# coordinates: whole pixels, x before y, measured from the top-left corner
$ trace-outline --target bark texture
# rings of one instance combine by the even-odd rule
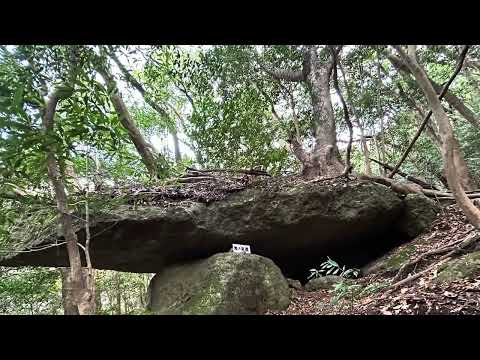
[[[146,141],[133,120],[123,100],[119,91],[115,80],[107,65],[105,57],[97,57],[97,70],[104,80],[106,84],[110,98],[110,99],[122,125],[127,131],[130,138],[142,159],[151,177],[155,177],[158,175],[157,160],[158,155],[152,145]]]
[[[463,117],[473,125],[480,128],[480,119],[474,114],[472,110],[467,107],[464,102],[451,92],[447,91],[444,97],[447,102]],[[405,74],[409,75],[413,75],[413,74],[410,68],[402,58],[390,53],[387,53],[387,56],[392,65],[399,71]],[[436,93],[439,94],[442,90],[442,85],[437,83],[427,76],[427,79],[430,83]]]
[[[69,209],[64,180],[57,160],[55,155],[56,151],[55,144],[49,146],[47,154],[47,169],[50,182],[54,190],[61,229],[66,242],[67,249],[70,268],[70,273],[68,290],[71,294],[68,306],[65,309],[66,314],[87,314],[89,308],[87,305],[92,297],[82,276],[82,268],[80,255],[77,243],[78,239],[72,225],[72,216]],[[55,90],[48,98],[42,120],[45,134],[47,135],[53,132],[55,111],[60,98]]]
[[[330,78],[334,61],[333,55],[326,61],[322,61],[317,52],[317,46],[304,46],[303,53],[303,65],[301,71],[278,70],[264,69],[272,76],[279,80],[301,82],[305,82],[309,91],[311,101],[314,124],[314,130],[315,144],[312,150],[307,152],[298,139],[292,137],[289,141],[291,145],[291,150],[303,165],[302,175],[308,178],[319,176],[332,176],[339,175],[343,172],[344,168],[337,146],[335,119],[330,94]]]
[[[480,229],[480,211],[467,196],[458,178],[458,173],[456,167],[454,151],[454,144],[456,141],[451,124],[443,108],[435,90],[425,72],[416,60],[415,46],[409,45],[407,54],[400,46],[395,46],[401,57],[405,62],[414,76],[419,86],[425,95],[435,117],[438,125],[442,142],[442,154],[447,180],[454,197],[458,204],[472,224],[478,229]],[[464,51],[468,50],[467,46]]]
[[[108,53],[110,57],[117,65],[121,71],[128,83],[132,85],[142,96],[147,104],[151,106],[161,117],[169,118],[169,114],[158,104],[149,97],[145,88],[135,77],[130,74],[130,73],[120,61],[112,49],[109,49]],[[176,123],[175,126],[170,132],[171,133],[174,145],[175,160],[177,163],[181,161],[181,155],[178,137]]]

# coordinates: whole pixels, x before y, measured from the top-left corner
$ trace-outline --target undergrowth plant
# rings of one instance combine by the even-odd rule
[[[328,275],[338,275],[346,279],[351,278],[357,278],[360,272],[360,270],[356,268],[347,269],[345,265],[343,267],[329,257],[327,257],[327,261],[323,262],[319,270],[315,269],[310,269],[310,276],[306,279],[310,280],[310,279]]]

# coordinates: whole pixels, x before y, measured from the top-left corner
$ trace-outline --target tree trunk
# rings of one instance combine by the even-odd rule
[[[128,110],[119,92],[115,79],[107,67],[106,60],[100,57],[97,70],[105,81],[108,91],[110,95],[110,99],[122,125],[127,131],[132,142],[137,150],[151,177],[156,177],[158,174],[157,163],[156,159],[157,155],[152,145],[147,142],[137,127]]]
[[[352,120],[359,129],[361,138],[360,137],[361,149],[364,155],[364,159],[365,173],[368,175],[372,175],[371,165],[370,158],[370,150],[369,150],[365,135],[365,130],[363,124],[358,115],[356,108],[353,104],[353,101],[351,96],[350,89],[346,80],[345,73],[341,64],[339,61],[339,68],[340,68],[345,86],[347,98],[347,101],[351,109],[354,116]]]
[[[459,206],[465,214],[469,221],[478,229],[480,229],[480,211],[467,196],[458,178],[458,173],[456,169],[454,150],[454,144],[456,140],[454,134],[453,129],[434,88],[428,78],[424,70],[417,62],[414,45],[410,45],[407,55],[400,46],[395,46],[402,58],[408,65],[416,80],[426,97],[434,115],[440,130],[440,135],[442,142],[442,155],[444,162],[448,184]]]
[[[378,47],[377,48],[377,67],[378,89],[377,110],[380,121],[380,129],[381,139],[380,143],[381,155],[381,160],[384,164],[386,161],[386,154],[385,139],[384,118],[384,114],[382,110],[381,103],[381,93],[382,83],[381,76],[380,61]],[[387,174],[385,168],[380,168],[381,172],[385,177]]]
[[[459,180],[463,188],[467,191],[475,190],[478,188],[476,182],[471,173],[464,158],[463,153],[457,139],[455,137],[452,144],[453,147],[455,166],[459,176]],[[427,134],[436,146],[441,154],[442,148],[442,142],[439,135],[434,127],[433,127],[431,122],[428,122],[425,130]],[[413,104],[416,111],[416,115],[417,123],[421,124],[425,115],[424,113],[416,103],[414,99],[409,99],[409,103]],[[444,178],[445,176],[445,169],[443,169],[441,173]]]
[[[177,131],[177,129],[176,128],[171,131],[171,133],[174,145],[175,157],[175,161],[176,163],[180,163],[182,159],[180,149],[178,136]]]
[[[116,271],[115,275],[116,295],[116,313],[117,315],[121,315],[121,282],[120,273]]]
[[[315,127],[314,131],[315,141],[315,146],[307,161],[303,163],[303,175],[307,177],[322,176],[331,176],[340,175],[344,169],[344,165],[341,161],[336,140],[336,127],[330,93],[330,72],[329,68],[330,64],[325,65],[320,63],[314,50],[310,49],[307,58],[309,71],[306,76],[306,82],[309,89],[312,106],[312,111]]]
[[[146,103],[152,107],[159,115],[169,119],[169,116],[165,109],[160,106],[148,96],[146,91],[143,85],[133,76],[130,73],[120,61],[112,49],[109,49],[108,54],[112,58],[119,68],[125,77],[125,78],[133,87],[139,91]],[[176,127],[170,131],[172,136],[174,144],[175,158],[176,163],[179,163],[181,160],[181,155],[177,133],[177,127]],[[178,112],[176,116],[179,116]]]
[[[95,291],[95,296],[96,310],[95,308],[96,313],[101,313],[102,311],[102,293],[100,288],[96,287],[95,286],[96,293]]]
[[[82,315],[87,310],[91,295],[87,288],[82,275],[82,267],[80,255],[77,243],[78,241],[76,234],[73,229],[72,221],[72,217],[69,210],[67,197],[64,180],[61,174],[59,165],[55,156],[56,148],[55,143],[49,146],[47,153],[47,170],[49,179],[54,191],[59,215],[59,220],[64,238],[65,238],[71,273],[71,277],[69,282],[72,294],[73,302],[77,308],[74,313]],[[57,105],[60,99],[56,89],[51,96],[49,96],[42,119],[45,135],[50,135],[54,127],[54,119]]]
[[[329,61],[322,63],[318,57],[316,46],[307,46],[303,51],[303,66],[302,71],[276,70],[270,70],[262,66],[270,75],[279,80],[298,82],[305,82],[309,92],[311,101],[314,127],[315,144],[313,150],[308,153],[304,150],[299,140],[293,137],[288,140],[291,146],[291,150],[303,165],[302,176],[309,178],[320,176],[332,176],[341,175],[344,169],[344,165],[341,160],[340,154],[337,147],[336,134],[336,126],[330,94],[330,76],[334,61],[332,54]]]
[[[72,271],[68,268],[61,268],[62,282],[62,296],[64,311],[64,315],[92,315],[96,313],[96,303],[95,286],[88,280],[91,276],[88,269],[84,268],[81,271],[82,283],[84,283],[89,293],[88,300],[77,306],[75,299],[76,285],[72,278]]]
[[[468,121],[476,127],[480,127],[480,121],[476,115],[464,104],[462,100],[449,91],[448,90],[443,98],[464,117]],[[387,57],[391,63],[398,71],[409,75],[406,76],[412,75],[412,71],[402,59],[392,54],[387,54]],[[442,91],[442,86],[431,79],[427,75],[427,79],[430,83],[430,84],[438,94]]]
[[[79,315],[78,308],[75,300],[74,291],[74,286],[72,283],[72,279],[71,272],[70,268],[62,268],[60,269],[62,284],[62,297],[64,312],[65,315]]]
[[[456,169],[458,176],[459,181],[465,191],[470,191],[478,189],[478,187],[469,169],[464,157],[457,138],[453,137],[452,142],[453,155]]]

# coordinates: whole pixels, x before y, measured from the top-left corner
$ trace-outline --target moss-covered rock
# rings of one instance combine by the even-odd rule
[[[410,244],[399,248],[395,249],[382,257],[369,264],[362,269],[362,273],[366,275],[376,273],[388,275],[392,275],[396,273],[404,264],[408,262],[415,253],[415,245]]]
[[[355,182],[330,184],[319,182],[292,181],[288,178],[275,178],[258,185],[226,196],[222,200],[203,203],[191,200],[166,200],[162,206],[139,206],[121,205],[104,213],[90,217],[90,231],[95,239],[91,245],[92,262],[95,268],[131,272],[156,273],[171,265],[202,259],[215,254],[229,251],[233,243],[250,245],[254,253],[273,260],[286,276],[297,278],[304,276],[307,269],[315,266],[328,256],[340,258],[352,257],[347,262],[361,263],[368,260],[357,258],[364,255],[369,259],[383,252],[383,248],[395,246],[395,225],[404,212],[404,202],[390,189],[380,184]],[[1,260],[2,266],[68,266],[66,247],[51,247],[37,252],[15,252]],[[29,246],[38,246],[54,242],[54,238],[44,242],[28,242]],[[78,236],[81,243],[85,242],[84,230],[78,230]],[[30,236],[34,238],[38,235],[34,233]]]
[[[287,308],[290,302],[290,290],[287,282],[280,270],[271,260],[264,257],[252,254],[220,253],[206,259],[182,265],[172,266],[155,275],[150,284],[149,291],[150,300],[148,308],[156,314],[181,314],[185,315],[220,314],[231,314],[235,315],[246,314],[262,314],[269,310],[283,310]]]
[[[441,265],[438,270],[438,275],[435,280],[440,283],[448,283],[456,280],[463,279],[470,279],[480,275],[480,251],[476,251],[462,256],[456,259],[451,260]]]
[[[308,291],[317,291],[323,289],[331,289],[335,287],[338,283],[342,282],[349,283],[349,280],[345,279],[340,276],[332,275],[326,275],[328,276],[323,276],[312,279],[305,285],[305,289]]]
[[[301,282],[298,280],[293,280],[295,279],[286,278],[287,282],[290,288],[298,290],[302,290],[303,288]]]
[[[399,224],[400,230],[405,233],[408,237],[413,238],[419,235],[427,230],[436,218],[440,208],[438,204],[425,196],[421,194],[409,194],[404,198],[405,208],[405,214]]]

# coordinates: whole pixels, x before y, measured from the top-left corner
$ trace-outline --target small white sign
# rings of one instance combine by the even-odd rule
[[[250,246],[249,245],[233,244],[232,243],[232,248],[233,252],[238,253],[246,253],[250,254],[251,252]]]

